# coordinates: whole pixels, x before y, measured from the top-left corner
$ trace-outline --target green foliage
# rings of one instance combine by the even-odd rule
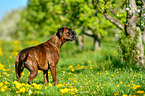
[[[108,29],[108,26],[112,26],[112,24],[111,23],[106,21],[102,14],[94,7],[97,6],[92,4],[94,3],[91,3],[91,0],[60,0],[51,1],[47,0],[40,1],[42,0],[28,0],[28,6],[23,10],[22,11],[20,25],[21,36],[24,37],[26,37],[34,39],[38,37],[48,37],[48,35],[54,34],[59,27],[66,26],[70,27],[75,30],[78,34],[83,34],[81,33],[85,30],[90,30],[95,34],[101,33],[102,37],[103,36],[107,35],[106,26]],[[97,14],[96,12],[97,10]]]
[[[21,30],[22,36],[28,36],[28,38],[34,38],[47,36],[53,33],[53,34],[57,31],[55,30],[63,26],[63,23],[59,23],[61,22],[61,16],[58,14],[62,14],[61,6],[63,5],[58,4],[61,2],[58,0],[53,1],[43,0],[44,1],[38,0],[29,0],[28,3],[28,7],[26,8],[22,11],[22,15],[21,15],[22,17],[20,23]]]
[[[137,33],[134,35],[133,34],[128,36],[126,36],[126,35],[123,31],[121,34],[118,43],[119,41],[120,51],[121,53],[119,54],[123,55],[120,57],[123,58],[124,61],[127,62],[128,65],[126,66],[135,66],[135,65],[138,61],[138,56],[137,58],[138,54],[137,50],[139,50],[137,46],[138,40],[139,32],[135,32]]]

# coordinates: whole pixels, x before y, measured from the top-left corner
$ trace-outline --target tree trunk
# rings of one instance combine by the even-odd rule
[[[144,27],[143,37],[143,41],[145,44],[145,29]]]
[[[137,31],[139,31],[138,42],[137,44],[138,50],[137,50],[139,55],[138,56],[139,64],[140,62],[143,66],[144,64],[144,50],[142,37],[140,28],[138,27],[137,26]]]
[[[81,51],[84,47],[83,35],[79,35],[78,38],[77,42],[78,40],[78,49]]]
[[[94,36],[94,51],[99,50],[97,49],[101,49],[101,37],[100,33],[96,36]]]
[[[127,4],[127,9],[130,4],[132,7],[130,10],[131,10],[131,14],[128,10],[127,12],[129,13],[127,13],[126,24],[125,31],[128,31],[125,33],[128,33],[130,35],[134,35],[134,36],[138,34],[137,41],[138,41],[137,44],[137,48],[136,52],[138,53],[138,60],[136,64],[142,63],[140,64],[144,65],[144,49],[142,39],[141,31],[140,27],[137,26],[137,24],[139,20],[139,19],[136,15],[135,9],[137,9],[136,1],[134,0],[126,0]],[[130,38],[133,39],[133,37]]]

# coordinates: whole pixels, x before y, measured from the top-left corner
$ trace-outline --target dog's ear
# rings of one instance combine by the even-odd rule
[[[64,29],[64,27],[60,28],[59,28],[56,34],[60,40],[60,37],[61,39]]]

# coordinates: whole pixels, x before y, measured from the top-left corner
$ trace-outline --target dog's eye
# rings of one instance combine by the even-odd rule
[[[66,34],[68,37],[70,34],[69,30]]]

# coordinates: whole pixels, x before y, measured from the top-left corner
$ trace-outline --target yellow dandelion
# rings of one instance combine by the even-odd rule
[[[30,85],[28,84],[26,84],[23,86],[30,87]]]
[[[25,75],[23,71],[22,74],[23,75]]]
[[[141,85],[137,85],[133,84],[133,89],[141,88],[142,86]]]
[[[121,68],[118,69],[121,70]]]
[[[119,72],[116,73],[119,74]]]
[[[134,75],[135,78],[137,75]]]
[[[3,85],[2,81],[0,84],[0,87],[4,86]]]
[[[139,94],[144,94],[145,92],[143,91],[138,90],[136,93]]]
[[[76,79],[75,81],[74,79],[74,83],[77,83]]]
[[[125,94],[124,94],[121,96],[129,96]]]
[[[7,75],[8,73],[7,72],[3,72],[3,74]]]
[[[9,69],[3,69],[3,71],[9,71]]]
[[[130,85],[126,85],[126,87],[130,87]]]
[[[119,84],[116,86],[119,87]]]
[[[133,82],[133,80],[129,81],[132,82]]]
[[[62,84],[58,84],[57,88],[58,87],[59,88],[63,86]]]
[[[119,94],[119,93],[114,93],[114,96],[120,95]]]
[[[39,93],[39,91],[34,91],[35,94]]]
[[[74,92],[70,92],[71,96],[72,95],[76,94]]]
[[[38,70],[38,73],[43,72],[40,70]]]
[[[36,83],[32,83],[32,86],[37,86],[37,84]]]
[[[98,75],[101,73],[97,72]]]
[[[25,91],[26,91],[24,87],[22,87],[22,89],[21,87],[19,91],[23,93],[25,93]]]
[[[106,75],[109,75],[109,73],[106,73]]]
[[[5,85],[2,87],[5,89],[7,89],[7,86]]]
[[[88,85],[87,81],[86,84],[87,85]]]
[[[0,56],[3,56],[2,49],[0,46]]]
[[[20,44],[20,41],[16,40],[15,39],[14,44]]]
[[[9,59],[12,59],[12,56],[9,56]]]
[[[2,86],[1,91],[2,92],[6,91],[5,90]]]
[[[105,70],[105,68],[102,69]]]
[[[67,79],[70,80],[74,80],[71,78]]]
[[[36,87],[38,89],[42,89],[42,87],[39,83]]]
[[[70,72],[67,74],[72,74]]]
[[[121,84],[123,84],[122,80],[120,83]]]
[[[19,89],[21,88],[19,87],[22,87],[21,83],[17,83],[19,84],[16,84],[16,88]]]
[[[63,88],[65,89],[60,89],[61,94],[62,93],[66,93],[69,92],[69,89],[67,88]]]
[[[20,82],[15,81],[12,83],[17,84]]]
[[[16,93],[19,93],[19,91],[16,91]]]
[[[70,69],[74,67],[71,65],[67,68],[71,68]]]
[[[5,66],[0,63],[0,70],[4,69]]]
[[[90,67],[90,69],[93,69],[93,67]]]
[[[90,59],[89,61],[88,59],[88,63],[91,63]]]
[[[51,87],[52,87],[52,84],[50,83],[47,84]]]
[[[72,72],[74,72],[74,69],[72,67]]]
[[[111,76],[114,76],[112,73]]]
[[[141,75],[139,72],[138,75]]]

